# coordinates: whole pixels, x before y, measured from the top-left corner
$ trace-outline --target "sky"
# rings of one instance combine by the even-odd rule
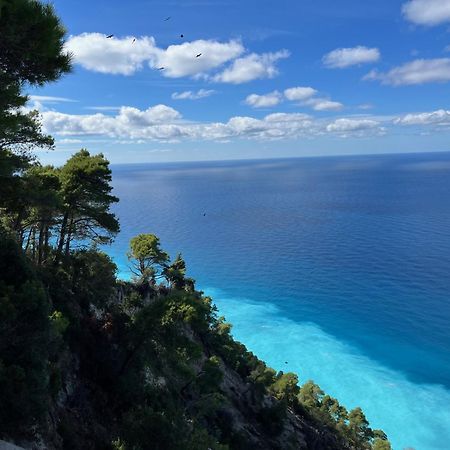
[[[42,162],[60,164],[80,148],[104,153],[112,163],[212,160],[385,153],[450,151],[450,0],[277,0],[196,0],[170,1],[53,0],[53,4],[67,30],[66,48],[73,56],[73,71],[56,82],[37,89],[30,89],[28,107],[40,109],[44,130],[56,137],[56,150],[39,154]]]

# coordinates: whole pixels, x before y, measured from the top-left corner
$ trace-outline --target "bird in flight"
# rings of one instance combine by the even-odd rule
[[[184,38],[184,35],[182,34],[181,33],[180,38]]]
[[[196,55],[196,58],[198,58],[203,54],[201,53],[200,53]]]
[[[165,68],[166,67],[161,67],[156,70],[164,70]]]
[[[108,39],[111,38],[115,35],[113,34],[111,34],[105,37]]]
[[[167,21],[171,19],[171,16],[169,16],[165,18],[164,21]]]
[[[133,44],[136,40],[136,39],[135,37],[132,42]]]

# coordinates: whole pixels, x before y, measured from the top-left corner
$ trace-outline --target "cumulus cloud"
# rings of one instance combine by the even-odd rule
[[[329,100],[327,99],[315,98],[307,101],[307,105],[308,104],[316,111],[338,111],[342,109],[343,108],[343,104],[339,102]]]
[[[140,110],[136,108],[126,106],[122,107],[116,116],[109,116],[99,113],[88,115],[76,115],[66,114],[54,111],[47,111],[42,113],[43,124],[46,131],[64,136],[91,135],[104,135],[110,137],[128,137],[132,138],[145,137],[158,139],[158,137],[164,138],[171,135],[171,124],[182,118],[181,114],[176,110],[165,105],[157,105],[144,110]]]
[[[257,79],[272,78],[279,73],[276,64],[279,60],[289,57],[290,53],[286,50],[282,50],[274,53],[268,53],[260,54],[252,53],[246,56],[234,60],[230,67],[212,77],[213,81],[226,83],[239,84]]]
[[[317,90],[312,88],[313,87],[305,87],[297,86],[299,87],[294,87],[286,89],[284,92],[285,97],[289,100],[292,101],[303,101],[314,96],[316,93],[317,95]]]
[[[402,11],[406,19],[416,24],[431,26],[441,24],[446,22],[450,22],[450,0],[411,0],[402,5]]]
[[[309,135],[314,132],[314,125],[309,116],[302,114],[285,114],[281,113],[269,115],[262,119],[258,119],[250,117],[232,117],[226,122],[199,123],[183,122],[179,113],[171,108],[163,105],[159,105],[143,111],[129,107],[123,107],[116,116],[107,116],[100,113],[89,115],[71,115],[48,110],[42,114],[45,131],[61,136],[101,135],[116,139],[151,140],[171,142],[184,139],[203,140],[221,140],[233,138],[258,139],[276,139],[297,137],[302,134]]]
[[[269,107],[278,105],[282,100],[282,95],[277,91],[273,91],[273,92],[263,95],[252,94],[248,96],[245,101],[246,104],[255,108]]]
[[[396,86],[403,85],[413,85],[438,82],[446,82],[450,81],[450,58],[439,58],[437,59],[418,59],[394,68],[388,72],[382,73],[375,70],[368,73],[363,79],[366,80],[379,80],[384,84],[388,84]]]
[[[226,42],[220,42],[212,40],[198,40],[170,46],[165,50],[156,46],[155,38],[146,36],[138,38],[128,37],[106,39],[106,35],[99,33],[85,33],[69,38],[66,44],[66,49],[74,55],[74,61],[88,70],[103,73],[127,75],[131,75],[140,70],[147,64],[154,68],[165,67],[163,75],[167,77],[180,77],[197,75],[218,67],[239,56],[245,51],[241,41],[233,40]],[[195,57],[198,53],[203,53],[199,59]]]
[[[163,75],[167,77],[176,78],[188,76],[199,76],[221,66],[227,62],[232,60],[242,54],[245,49],[240,41],[233,40],[223,43],[210,40],[198,40],[177,45],[171,45],[165,50],[157,49],[154,58],[150,59],[150,65],[153,67],[164,67]],[[202,53],[201,57],[196,58],[196,55]]]
[[[346,68],[355,65],[359,65],[376,62],[380,59],[380,51],[376,48],[370,48],[363,46],[358,46],[353,48],[338,48],[325,55],[322,60],[324,65],[329,68]]]
[[[189,77],[206,79],[218,82],[238,84],[262,78],[271,78],[278,74],[276,66],[277,61],[290,55],[286,49],[273,53],[258,54],[254,53],[246,54],[246,50],[240,40],[230,40],[226,42],[221,42],[214,40],[197,40],[180,44],[171,45],[165,49],[158,47],[154,38],[147,36],[138,38],[130,37],[106,39],[106,35],[99,33],[84,33],[69,38],[66,44],[66,49],[73,54],[75,62],[88,70],[102,73],[126,75],[131,75],[142,69],[147,65],[154,69],[165,68],[160,72],[162,76],[172,78]],[[227,63],[232,64],[224,69]]]
[[[71,36],[66,43],[66,49],[73,54],[74,61],[88,70],[103,73],[127,75],[131,75],[142,68],[144,63],[154,58],[158,50],[152,37],[140,37],[132,44],[132,37],[106,39],[106,35],[99,33],[83,33],[76,36]]]
[[[114,142],[147,142],[151,141],[168,142],[179,142],[185,140],[225,142],[233,139],[266,140],[312,138],[329,134],[337,135],[344,138],[370,136],[381,134],[384,130],[378,120],[367,118],[345,118],[330,120],[315,118],[307,114],[297,113],[275,113],[267,115],[261,119],[247,116],[235,116],[224,122],[192,122],[184,120],[178,111],[165,105],[157,105],[143,110],[126,106],[122,107],[116,115],[108,115],[101,113],[82,115],[67,114],[54,111],[46,111],[41,114],[45,131],[56,135],[59,142],[69,143],[90,136],[97,138],[113,139]]]
[[[342,109],[343,105],[342,103],[330,100],[329,98],[317,97],[318,91],[311,87],[299,87],[295,87],[289,88],[284,91],[284,96],[287,100],[299,102],[299,104],[304,106],[308,106],[317,111],[338,111]]]
[[[373,120],[367,119],[356,119],[340,118],[331,123],[327,125],[327,130],[334,132],[340,132],[357,131],[365,129],[378,127],[379,123]]]
[[[381,135],[385,133],[385,128],[381,126],[380,122],[371,119],[357,118],[339,118],[326,126],[326,130],[331,133],[337,134],[339,136],[345,138],[350,136],[359,137],[378,135]]]
[[[429,112],[410,114],[405,115],[405,116],[395,119],[394,123],[402,125],[432,125],[445,126],[450,125],[450,111],[448,110],[440,109],[440,110]]]
[[[176,92],[172,94],[171,98],[177,100],[195,100],[211,96],[212,95],[217,91],[213,90],[209,90],[201,89],[196,92],[190,91],[185,91],[180,93]]]

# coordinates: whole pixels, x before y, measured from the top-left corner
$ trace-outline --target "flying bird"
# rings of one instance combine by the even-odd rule
[[[169,16],[165,18],[164,21],[167,21],[171,19],[171,16]]]
[[[200,53],[196,55],[196,58],[198,58],[203,54],[201,53]]]
[[[184,35],[182,34],[181,33],[180,38],[184,38]]]
[[[136,40],[136,39],[135,37],[132,42],[133,44]]]
[[[165,68],[166,67],[161,67],[156,70],[164,70]]]
[[[113,34],[111,34],[105,37],[108,39],[111,38],[115,35]]]

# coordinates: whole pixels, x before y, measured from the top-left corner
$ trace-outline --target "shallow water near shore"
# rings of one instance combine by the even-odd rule
[[[108,252],[114,257],[123,276],[128,276],[125,255],[130,237],[142,232],[153,232],[161,238],[162,246],[174,256],[180,250],[198,287],[213,297],[221,312],[233,325],[233,335],[277,370],[297,371],[302,381],[312,379],[347,407],[362,406],[372,426],[386,430],[396,450],[412,447],[418,450],[448,450],[450,440],[450,243],[450,154],[428,154],[225,162],[113,166],[114,193],[122,200],[115,208],[123,229]]]

